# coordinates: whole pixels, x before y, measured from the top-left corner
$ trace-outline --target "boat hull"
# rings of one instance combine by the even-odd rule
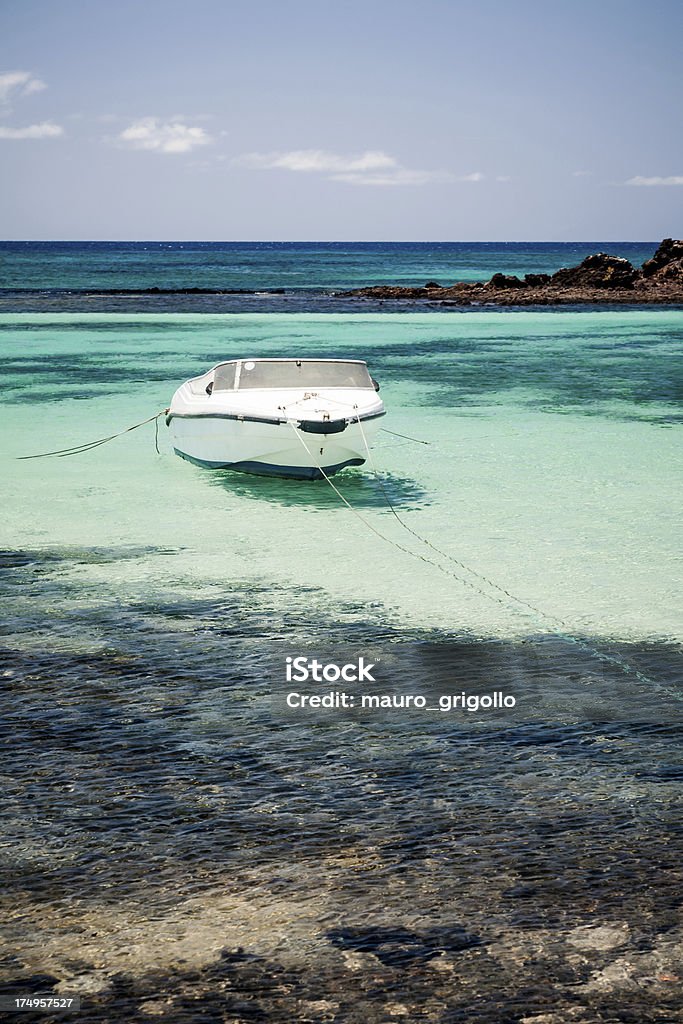
[[[207,469],[227,469],[250,474],[311,480],[333,475],[346,467],[362,465],[367,457],[367,445],[371,445],[381,423],[381,414],[363,419],[361,428],[356,420],[349,422],[340,430],[337,423],[330,423],[330,434],[303,428],[291,422],[205,415],[185,416],[171,416],[169,425],[174,452],[187,461]]]

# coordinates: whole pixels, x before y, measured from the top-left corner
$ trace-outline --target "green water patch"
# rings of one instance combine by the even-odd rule
[[[520,389],[534,394],[534,401],[550,409],[566,408],[616,419],[636,414],[641,419],[657,424],[664,413],[649,408],[666,405],[666,422],[674,423],[683,397],[683,313],[657,310],[640,312],[544,313],[535,312],[434,315],[297,315],[151,316],[125,317],[92,315],[55,318],[0,317],[9,349],[3,369],[14,389],[9,400],[21,401],[26,386],[26,400],[59,401],[59,390],[51,392],[53,382],[62,380],[70,395],[90,387],[127,386],[133,391],[145,384],[164,381],[168,391],[222,359],[251,355],[318,355],[330,358],[368,358],[373,374],[388,388],[428,388],[427,404],[452,409],[484,403],[491,397],[519,407]],[[27,331],[30,336],[31,353],[22,350]]]

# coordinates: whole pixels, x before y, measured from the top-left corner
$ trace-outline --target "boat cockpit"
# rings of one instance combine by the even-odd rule
[[[256,389],[276,390],[293,388],[314,389],[320,388],[369,389],[379,390],[371,377],[364,362],[358,361],[294,359],[255,359],[251,360],[234,360],[219,364],[201,378],[196,379],[197,385],[202,385],[207,393]]]

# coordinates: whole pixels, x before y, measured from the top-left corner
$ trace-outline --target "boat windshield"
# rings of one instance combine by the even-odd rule
[[[352,388],[373,389],[373,383],[364,362],[353,362],[316,360],[248,360],[242,362],[238,386],[240,390],[254,388]]]
[[[213,391],[226,390],[233,390],[235,385],[236,367],[236,362],[230,362],[218,366],[215,371],[213,385]]]

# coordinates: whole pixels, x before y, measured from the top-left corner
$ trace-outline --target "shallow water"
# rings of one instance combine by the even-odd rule
[[[681,771],[680,408],[681,313],[656,312],[362,316],[2,315],[4,509],[0,571],[3,617],[3,892],[5,992],[44,988],[83,994],[82,1020],[122,1020],[166,1014],[175,1020],[384,1021],[669,1020],[680,1014]],[[425,446],[384,433],[376,452],[377,469],[402,521],[433,546],[418,541],[386,508],[383,493],[367,466],[338,476],[339,487],[385,542],[340,504],[325,483],[275,481],[199,470],[172,456],[162,425],[157,456],[151,424],[78,458],[16,462],[16,457],[106,436],[165,407],[179,382],[223,358],[252,354],[361,356],[382,384],[387,429],[429,441]],[[303,712],[286,708],[285,657],[298,654],[346,663],[361,655],[378,665],[372,693],[427,694],[500,691],[519,698],[514,713],[370,710]]]
[[[146,593],[151,582],[171,591],[215,587],[236,577],[319,588],[337,602],[381,603],[381,619],[493,635],[526,633],[540,626],[518,607],[514,612],[419,560],[397,552],[390,542],[402,543],[458,574],[456,558],[576,630],[619,638],[680,637],[675,599],[680,561],[675,529],[680,491],[681,314],[660,312],[604,314],[499,314],[317,317],[221,316],[5,316],[0,320],[5,354],[2,415],[6,466],[8,546],[126,545],[171,548],[174,554],[145,560],[121,581],[109,566],[102,584]],[[77,458],[16,462],[12,458],[105,437],[166,407],[177,384],[223,357],[285,354],[367,358],[389,410],[386,428],[430,442],[418,445],[383,431],[374,461],[406,523],[444,552],[438,555],[408,534],[386,509],[382,490],[367,469],[347,471],[339,480],[345,494],[388,539],[384,544],[345,509],[324,482],[313,486],[191,469],[171,454],[162,422],[158,457],[151,425]]]

